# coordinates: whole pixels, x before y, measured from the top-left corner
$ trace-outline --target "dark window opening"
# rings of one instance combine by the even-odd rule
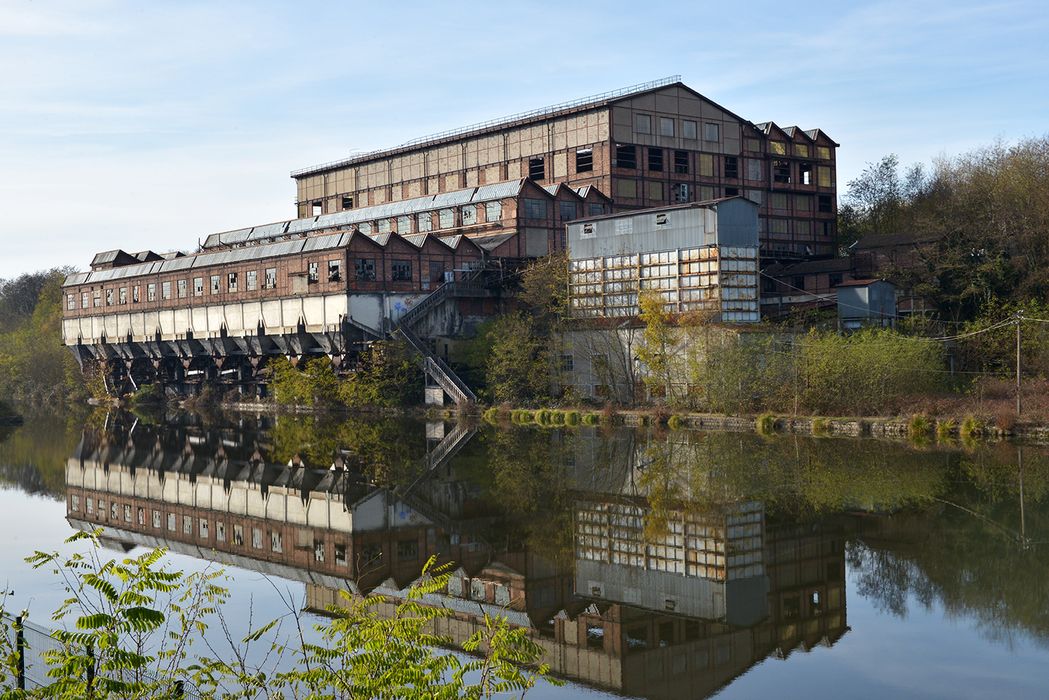
[[[353,209],[353,196],[342,196],[341,201],[341,208],[344,210]]]
[[[531,158],[529,161],[529,178],[536,180],[541,180],[545,178],[545,163],[543,158]]]
[[[725,178],[730,179],[739,179],[739,167],[738,158],[734,156],[726,156],[724,164],[725,169],[724,174]]]
[[[683,203],[691,201],[691,189],[689,183],[674,183],[672,190],[672,198],[675,203]]]
[[[789,184],[791,182],[790,169],[790,165],[789,161],[781,160],[773,160],[773,178],[775,183],[785,183]]]
[[[587,646],[590,648],[603,648],[604,644],[604,626],[588,623],[586,635]]]
[[[307,278],[309,283],[315,283],[319,281],[319,264],[316,262],[308,262]]]
[[[328,261],[328,282],[337,282],[341,280],[341,262],[333,260],[334,261]]]
[[[678,174],[687,174],[689,171],[689,155],[687,151],[679,150],[674,150],[674,172]]]
[[[659,647],[665,647],[671,645],[673,642],[673,623],[671,622],[660,623],[658,630],[659,636]]]
[[[418,542],[415,540],[403,540],[398,542],[397,549],[398,560],[403,561],[408,561],[418,559]]]
[[[617,144],[616,149],[616,155],[614,165],[616,167],[630,169],[637,169],[636,147],[633,145]]]
[[[797,275],[792,277],[792,285],[796,290],[801,291],[805,291],[806,287],[805,282],[805,276]]]
[[[355,262],[355,270],[357,281],[375,281],[375,260],[370,258],[358,258]]]
[[[593,151],[589,148],[584,149],[578,149],[576,152],[576,172],[589,172],[593,170]]]
[[[659,148],[648,148],[648,171],[662,172],[664,167],[663,162],[663,150]]]
[[[818,195],[818,211],[822,213],[833,213],[833,205],[831,195]]]
[[[831,287],[834,287],[841,284],[843,281],[843,275],[840,273],[834,273],[829,275],[829,283]]]
[[[735,196],[739,196],[739,188],[735,187],[725,187],[724,193],[726,197]]]
[[[811,163],[801,163],[799,166],[799,175],[802,185],[811,185],[815,184],[813,180],[813,167]]]
[[[782,604],[783,618],[786,620],[797,619],[800,615],[800,596],[792,596],[784,598]]]
[[[412,277],[411,262],[407,260],[394,260],[391,265],[392,277],[392,281],[411,281]]]

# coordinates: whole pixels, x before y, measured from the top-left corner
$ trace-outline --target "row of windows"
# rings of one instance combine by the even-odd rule
[[[180,532],[187,536],[196,536],[202,539],[211,539],[213,531],[216,543],[229,542],[236,546],[243,546],[245,542],[244,525],[233,524],[232,532],[228,532],[224,521],[191,516],[151,509],[151,528],[159,530],[166,528],[170,532]],[[147,509],[141,505],[133,510],[132,505],[111,501],[107,504],[104,499],[85,498],[85,514],[102,519],[132,523],[146,527]],[[265,532],[260,528],[253,527],[250,532],[252,549],[268,549],[275,553],[284,553],[283,532],[272,529]],[[334,543],[335,563],[343,566],[347,565],[346,544]],[[326,547],[323,540],[314,540],[315,561],[324,562],[326,558]],[[70,498],[70,509],[74,512],[80,512],[80,495],[74,494]]]
[[[697,121],[685,119],[679,120],[672,117],[659,116],[655,118],[651,115],[643,113],[634,113],[634,131],[639,134],[654,135],[654,127],[658,129],[658,136],[673,137],[679,136],[684,139],[698,140],[699,125]],[[703,122],[703,141],[720,142],[720,124],[716,122]]]
[[[124,305],[129,303],[129,288],[131,304],[141,302],[141,284],[133,286],[81,292],[80,308],[101,307],[104,299],[104,306]],[[241,290],[241,275],[237,271],[221,275],[212,275],[207,280],[210,294],[218,295],[224,287],[227,292],[234,293]],[[374,281],[376,277],[376,258],[358,258],[354,261],[356,281]],[[412,260],[394,258],[391,262],[391,281],[413,281]],[[342,281],[342,260],[329,260],[326,264],[326,278],[329,283]],[[255,269],[244,272],[244,291],[256,291],[259,287],[259,274]],[[262,289],[275,289],[277,284],[277,267],[263,270]],[[321,262],[307,262],[307,281],[315,284],[321,280]],[[187,298],[190,279],[175,280],[174,291],[177,298]],[[206,277],[194,277],[192,281],[193,297],[203,297]],[[163,281],[159,287],[160,300],[172,300],[172,281]],[[146,302],[157,301],[158,283],[146,283]],[[67,308],[74,311],[77,307],[75,294],[67,294]],[[443,265],[437,281],[443,278]]]

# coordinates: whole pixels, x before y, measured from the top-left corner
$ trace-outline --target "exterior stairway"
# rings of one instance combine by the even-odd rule
[[[420,356],[425,375],[444,391],[457,405],[466,405],[476,403],[477,397],[463,380],[441,358],[431,351],[427,344],[412,329],[448,299],[461,296],[468,297],[482,297],[492,295],[491,290],[481,283],[479,279],[483,271],[479,270],[466,279],[444,283],[402,315],[393,326],[390,336],[402,336]]]

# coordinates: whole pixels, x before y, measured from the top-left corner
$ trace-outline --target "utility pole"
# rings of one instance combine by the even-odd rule
[[[1016,387],[1016,411],[1018,419],[1021,415],[1022,411],[1021,388],[1021,325],[1023,318],[1023,311],[1017,311],[1015,323],[1016,325],[1016,375],[1015,379]]]

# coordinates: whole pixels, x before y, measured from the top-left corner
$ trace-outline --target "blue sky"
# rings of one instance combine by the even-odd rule
[[[822,128],[839,142],[839,188],[884,153],[896,152],[904,163],[949,156],[1001,139],[1008,141],[1049,133],[1049,5],[1043,2],[897,1],[806,3],[615,2],[421,3],[231,2],[123,2],[115,0],[0,0],[0,241],[0,278],[55,265],[86,266],[95,251],[112,248],[192,249],[207,233],[294,217],[292,169],[341,158],[351,151],[394,145],[418,136],[675,74],[695,89],[748,119]]]

